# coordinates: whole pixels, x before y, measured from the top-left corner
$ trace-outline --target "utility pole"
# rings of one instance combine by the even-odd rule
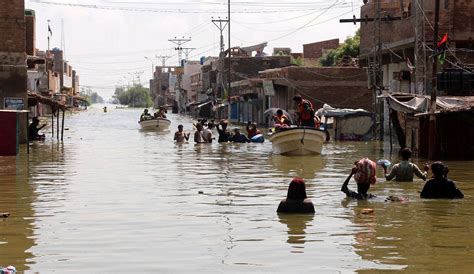
[[[429,143],[428,150],[428,157],[431,161],[434,159],[436,150],[436,118],[435,114],[436,110],[437,91],[437,84],[436,80],[437,72],[437,56],[436,52],[438,39],[439,23],[440,4],[440,0],[435,0],[435,20],[434,25],[433,44],[432,63],[433,61],[432,67],[431,92],[430,96],[431,102],[429,114],[429,134],[428,139]]]
[[[228,84],[228,92],[229,112],[228,110],[229,116],[228,116],[230,119],[231,108],[230,104],[231,100],[230,97],[231,99],[231,27],[230,21],[231,19],[230,15],[231,7],[231,0],[228,0],[228,14],[227,18],[228,22],[227,26],[228,32],[228,80],[227,78]]]
[[[373,65],[374,69],[375,89],[375,94],[374,100],[377,111],[376,112],[376,118],[378,115],[378,120],[380,132],[379,130],[379,140],[384,140],[384,105],[379,102],[378,96],[382,94],[383,88],[383,74],[382,65],[383,65],[382,54],[381,26],[380,17],[381,19],[381,5],[380,0],[375,0],[375,12],[377,20],[374,21],[374,45],[376,45],[374,50]]]
[[[183,52],[184,50],[185,59],[183,60],[188,60],[188,58],[191,51],[192,53],[192,51],[196,49],[194,48],[182,48]]]
[[[219,16],[217,20],[211,17],[213,24],[219,29],[220,33],[220,55],[219,53],[220,58],[225,58],[222,54],[225,50],[225,48],[223,32],[225,28],[229,22],[228,18],[222,20]],[[221,91],[225,89],[224,84],[224,76],[225,66],[223,60],[219,59],[219,68],[220,73],[218,73],[218,77],[217,81],[218,87]],[[214,98],[217,98],[217,94],[215,92],[214,94]],[[219,112],[219,116],[220,118],[220,114]]]
[[[183,50],[182,45],[190,41],[191,41],[191,37],[187,38],[181,37],[183,38],[177,38],[175,37],[174,39],[170,39],[167,41],[169,41],[176,45],[175,50],[178,51],[178,62],[180,67],[181,65],[182,56],[182,52]]]
[[[426,77],[427,69],[426,58],[425,35],[425,29],[424,6],[424,0],[415,0],[415,18],[416,22],[415,27],[415,86],[415,94],[425,94],[426,88]]]
[[[226,17],[226,19],[221,19],[219,16],[218,19],[213,19],[211,16],[212,20],[211,21],[213,22],[215,26],[219,29],[220,33],[220,52],[224,52],[225,44],[224,46],[224,41],[223,32],[229,21]]]
[[[50,49],[50,34],[52,34],[52,32],[50,26],[50,21],[48,18],[47,23],[48,27],[47,34],[48,32],[47,41],[47,46],[48,46],[47,48],[49,52]]]
[[[379,130],[379,139],[383,141],[384,133],[383,105],[379,101],[378,96],[382,94],[383,88],[382,51],[383,45],[381,35],[381,22],[389,22],[399,20],[401,20],[401,17],[387,16],[381,17],[381,0],[374,0],[374,16],[372,19],[366,15],[362,18],[357,19],[354,14],[353,19],[341,19],[339,23],[352,23],[363,22],[367,24],[372,21],[374,25],[373,32],[373,42],[374,48],[368,58],[368,68],[369,78],[372,86],[373,94],[372,102],[373,110],[375,113],[375,117],[374,136],[377,136],[377,127]]]
[[[153,59],[150,58],[145,56],[144,59],[145,57],[145,59],[150,61],[152,66],[151,73],[151,79],[154,79],[154,63]]]
[[[166,65],[166,61],[170,58],[172,57],[170,56],[156,55],[156,58],[161,59],[162,65],[162,67],[165,67]]]

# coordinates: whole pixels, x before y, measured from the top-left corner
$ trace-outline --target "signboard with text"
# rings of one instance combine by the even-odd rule
[[[15,98],[11,97],[9,98],[4,98],[4,109],[13,110],[23,110],[25,106],[24,99],[22,98]]]
[[[266,96],[275,96],[275,92],[272,80],[263,80],[262,83],[263,88],[265,97]]]

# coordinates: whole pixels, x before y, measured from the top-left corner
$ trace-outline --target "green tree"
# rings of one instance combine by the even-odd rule
[[[349,56],[355,58],[359,57],[360,51],[360,29],[358,29],[353,37],[349,37],[336,49],[331,50],[324,55],[320,58],[319,62],[321,66],[334,66],[338,60],[345,56]]]
[[[117,87],[114,96],[119,102],[119,103],[123,105],[127,105],[130,107],[148,107],[152,106],[153,102],[151,98],[150,99],[149,89],[145,88],[139,85],[125,89],[122,87]]]

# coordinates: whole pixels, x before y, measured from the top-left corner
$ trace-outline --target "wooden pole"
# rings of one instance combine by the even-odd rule
[[[52,122],[51,126],[52,130],[52,136],[54,139],[54,115],[55,111],[51,105],[51,117],[52,121],[50,122]]]
[[[63,141],[64,128],[65,116],[65,110],[63,110],[62,113],[62,120],[61,135],[61,141]]]
[[[428,159],[433,160],[436,153],[436,138],[437,140],[436,131],[436,118],[435,114],[436,110],[437,91],[437,84],[436,80],[437,72],[437,57],[436,53],[438,37],[439,23],[440,0],[436,0],[435,7],[435,19],[434,26],[433,47],[433,51],[432,55],[433,59],[432,70],[432,78],[431,97],[430,95],[431,102],[429,114],[429,118],[428,149]]]
[[[59,114],[60,116],[59,111],[60,111],[58,107],[57,113],[57,117],[56,115],[57,121],[56,125],[57,131],[57,140],[59,140]]]

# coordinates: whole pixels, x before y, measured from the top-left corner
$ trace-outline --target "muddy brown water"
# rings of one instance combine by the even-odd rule
[[[387,183],[380,179],[371,191],[379,197],[370,201],[348,201],[339,190],[354,161],[365,156],[375,159],[389,158],[388,145],[377,142],[331,142],[325,145],[321,156],[301,157],[287,157],[271,154],[271,143],[251,144],[174,145],[171,134],[180,122],[186,130],[192,129],[191,118],[171,115],[172,131],[162,133],[141,131],[137,122],[141,109],[115,109],[111,106],[109,112],[103,113],[99,107],[67,117],[64,144],[49,139],[31,145],[31,152],[28,157],[23,146],[18,157],[0,157],[0,212],[11,212],[11,217],[0,220],[0,266],[13,265],[20,271],[47,273],[75,273],[79,271],[102,272],[249,272],[326,273],[354,272],[373,273],[394,270],[404,270],[408,272],[467,273],[474,271],[474,213],[473,162],[448,162],[451,179],[455,180],[466,196],[463,201],[422,200],[418,197],[424,181],[418,180],[411,184]],[[316,215],[279,215],[275,212],[279,202],[286,194],[288,182],[295,176],[304,177],[307,183],[307,191],[316,208]],[[385,202],[384,198],[389,195],[408,197],[408,203]],[[374,214],[360,214],[364,208],[374,209]],[[425,160],[415,159],[421,166]]]

